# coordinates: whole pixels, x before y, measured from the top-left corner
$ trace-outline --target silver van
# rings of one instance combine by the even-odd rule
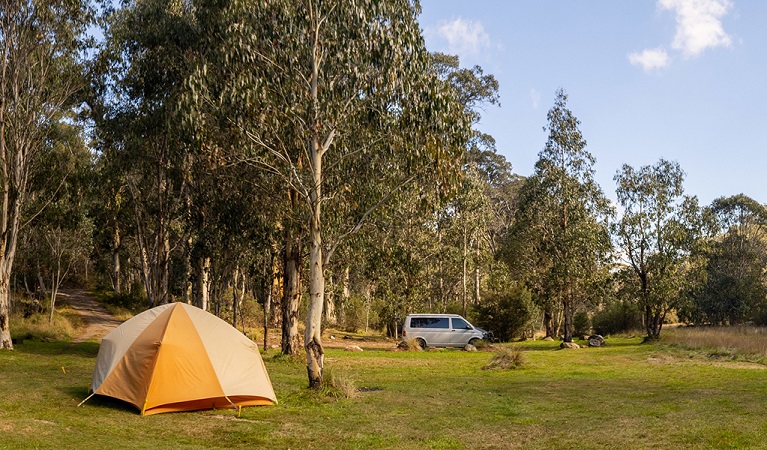
[[[410,314],[405,319],[402,334],[403,338],[417,342],[423,349],[429,346],[436,347],[463,347],[467,344],[473,345],[487,336],[487,332],[473,326],[461,316],[456,314]]]

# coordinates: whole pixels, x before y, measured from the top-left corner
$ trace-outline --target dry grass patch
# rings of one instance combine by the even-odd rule
[[[664,336],[663,341],[668,344],[677,345],[685,348],[706,351],[709,357],[716,358],[741,358],[762,360],[767,358],[767,327],[737,326],[735,327],[691,327],[669,330]]]
[[[352,378],[345,374],[337,372],[331,368],[325,368],[320,393],[327,397],[339,399],[351,399],[359,396],[359,392],[357,388],[356,383]]]
[[[85,325],[79,314],[74,310],[68,307],[56,308],[53,319],[53,323],[50,323],[50,318],[49,313],[35,314],[25,318],[21,315],[13,315],[11,322],[12,326],[11,333],[14,338],[29,339],[45,342],[60,341],[69,341],[78,335]]]
[[[513,346],[506,346],[504,347],[500,347],[495,350],[495,355],[488,365],[482,368],[485,369],[504,369],[502,370],[519,369],[525,366],[525,358],[524,353],[520,348]]]

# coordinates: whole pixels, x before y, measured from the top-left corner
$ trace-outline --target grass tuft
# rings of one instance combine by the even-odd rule
[[[399,348],[409,351],[413,351],[418,352],[423,351],[423,348],[421,347],[416,339],[407,339],[400,344]]]
[[[507,370],[524,368],[525,362],[524,352],[519,348],[515,346],[503,346],[505,347],[500,347],[495,350],[495,355],[491,361],[482,369],[500,369]]]
[[[330,398],[341,399],[350,399],[358,397],[359,391],[354,380],[347,375],[342,373],[338,373],[334,370],[330,368],[325,368],[321,386],[319,391],[322,396]]]

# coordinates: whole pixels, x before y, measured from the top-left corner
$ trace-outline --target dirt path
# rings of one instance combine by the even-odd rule
[[[86,324],[85,330],[72,342],[81,342],[95,338],[100,339],[122,323],[113,316],[91,296],[87,294],[85,290],[81,289],[64,289],[59,292],[59,299],[77,311],[83,318]]]

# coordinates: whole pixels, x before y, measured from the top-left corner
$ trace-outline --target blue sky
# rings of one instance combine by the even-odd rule
[[[653,164],[660,158],[678,161],[687,174],[685,190],[707,204],[718,197],[742,193],[767,204],[764,179],[767,174],[767,2],[759,0],[583,0],[507,1],[495,0],[422,0],[421,23],[429,50],[459,55],[463,66],[479,65],[498,79],[502,106],[486,108],[479,129],[496,137],[498,151],[511,162],[516,173],[529,176],[548,135],[543,130],[556,90],[562,86],[569,96],[568,105],[581,122],[581,130],[588,143],[587,149],[596,157],[597,180],[610,198],[615,198],[613,177],[624,162],[636,166]]]

